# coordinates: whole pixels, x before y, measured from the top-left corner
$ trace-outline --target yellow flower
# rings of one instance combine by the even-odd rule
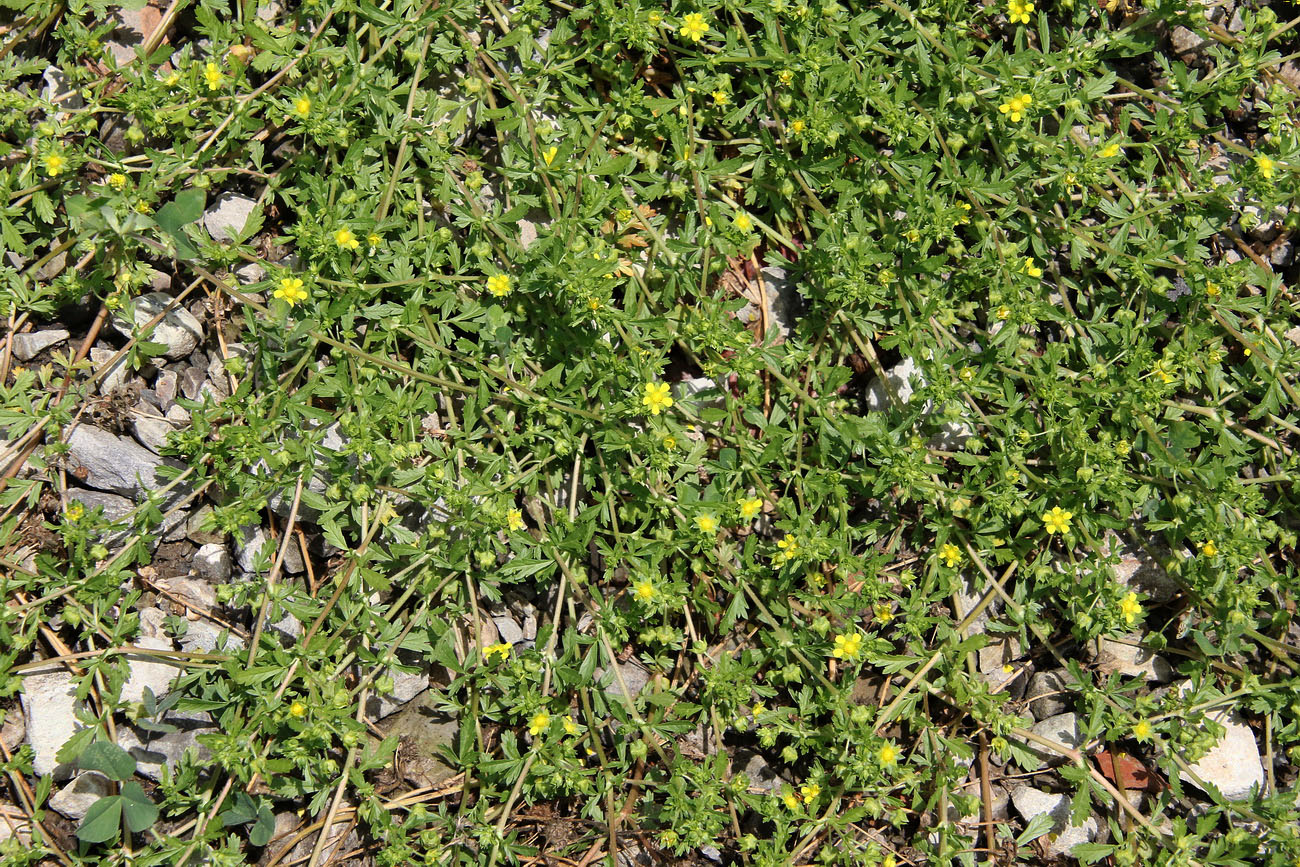
[[[494,655],[498,655],[503,661],[507,658],[512,647],[507,643],[498,643],[487,646],[483,651],[485,660],[490,661]]]
[[[1274,170],[1274,161],[1266,155],[1259,155],[1253,158],[1260,176],[1266,179],[1272,179]]]
[[[301,118],[306,118],[310,113],[312,105],[311,99],[304,95],[298,97],[294,102],[294,112]]]
[[[1017,23],[1030,24],[1030,15],[1035,9],[1034,3],[1029,0],[1009,0],[1008,7],[1009,19],[1012,24]]]
[[[565,733],[571,735],[575,735],[579,732],[576,723],[571,715],[565,715],[563,718],[562,723]]]
[[[861,634],[855,632],[837,635],[834,640],[834,648],[831,654],[837,658],[852,661],[860,655],[863,638]]]
[[[343,227],[336,231],[333,236],[337,246],[351,250],[355,250],[359,248],[360,244],[358,240],[349,228]]]
[[[651,414],[657,416],[665,409],[673,406],[673,399],[669,396],[670,386],[666,383],[652,383],[645,383],[642,404],[649,409]]]
[[[1219,550],[1213,540],[1206,540],[1201,547],[1202,554],[1207,557],[1213,557],[1218,554]]]
[[[698,529],[704,533],[712,533],[716,532],[718,525],[718,521],[714,515],[705,513],[696,517],[695,522]]]
[[[498,273],[488,277],[486,285],[490,293],[497,297],[503,297],[509,294],[511,290],[510,279],[507,275]]]
[[[999,111],[1004,114],[1008,115],[1011,122],[1018,122],[1023,118],[1025,111],[1032,102],[1031,97],[1025,93],[1018,96],[1013,97],[999,106]]]
[[[663,17],[661,13],[657,11],[651,11],[648,16],[648,23],[653,27],[658,27],[662,22]]]
[[[684,17],[680,28],[680,32],[683,38],[691,42],[699,42],[704,35],[710,30],[709,26],[700,13],[688,13]]]
[[[948,568],[953,568],[962,560],[962,552],[957,546],[951,543],[947,543],[940,547],[938,554]]]
[[[592,313],[599,310],[602,305],[600,300],[596,298],[592,298],[588,300],[587,305]]]
[[[648,580],[644,579],[633,583],[633,592],[637,599],[643,602],[647,602],[651,601],[657,596],[658,592],[653,583]]]
[[[165,86],[172,87],[176,86],[180,80],[180,73],[176,71],[172,71],[163,82]]]
[[[379,234],[372,232],[367,235],[366,240],[372,254],[382,243],[382,238]]]
[[[115,190],[120,191],[124,189],[127,183],[127,178],[125,174],[121,173],[112,173],[108,179],[108,184]]]
[[[1040,268],[1036,266],[1032,258],[1026,257],[1022,266],[1022,271],[1031,277],[1036,278],[1041,277],[1043,272]]]
[[[878,751],[877,756],[882,765],[887,766],[891,766],[896,763],[898,756],[898,748],[887,740]]]
[[[789,124],[790,131],[792,135],[800,135],[806,130],[806,124],[804,120],[800,119],[795,119]]]
[[[735,217],[734,224],[740,231],[748,233],[752,230],[753,226],[752,220],[746,213],[740,213]]]
[[[778,565],[790,561],[795,557],[799,550],[799,543],[797,537],[793,535],[788,535],[777,541],[778,553],[774,556],[774,560]]]
[[[224,81],[224,76],[219,67],[215,62],[208,61],[204,68],[204,76],[207,86],[210,91],[216,91],[221,87]]]
[[[662,445],[665,449],[670,451],[676,449],[677,443],[675,437],[671,435],[663,436]]]
[[[512,531],[524,530],[525,526],[521,511],[517,509],[508,510],[507,517],[507,521],[508,529]]]
[[[273,293],[274,297],[284,301],[291,307],[306,299],[308,295],[304,288],[304,281],[296,277],[284,277],[279,282],[279,286]]]
[[[719,107],[726,106],[729,101],[729,95],[724,91],[718,90],[711,93],[712,98],[713,96],[714,105]]]
[[[67,507],[65,511],[66,517],[73,522],[78,521],[84,516],[84,505],[79,501],[73,500]]]
[[[297,718],[301,718],[307,714],[307,707],[301,700],[294,700],[291,705],[289,711],[291,715]]]
[[[1103,158],[1112,158],[1118,155],[1120,151],[1119,143],[1111,143],[1100,152],[1100,156]]]
[[[997,320],[1004,321],[1010,318],[1012,314],[1011,309],[1005,305],[1001,305],[996,312]]]
[[[763,501],[757,497],[751,498],[742,498],[739,502],[739,506],[741,518],[746,521],[751,520],[758,515],[762,508]]]
[[[873,611],[876,620],[884,625],[893,619],[894,615],[893,611],[889,604],[883,603],[879,603],[874,606]]]
[[[1152,727],[1148,721],[1144,719],[1139,721],[1133,726],[1132,733],[1134,738],[1140,741],[1145,741],[1151,738],[1153,731]]]
[[[551,166],[558,152],[558,148],[556,146],[552,146],[541,152],[543,159],[547,166]]]
[[[796,810],[799,806],[799,802],[797,797],[792,789],[787,787],[781,796],[782,801],[787,808],[791,810]]]
[[[62,173],[67,164],[66,160],[61,154],[55,153],[51,153],[44,158],[44,166],[47,174],[51,177],[57,177]]]
[[[1133,625],[1142,611],[1142,607],[1138,600],[1135,592],[1130,592],[1119,602],[1119,607],[1120,613],[1126,624]]]
[[[762,702],[755,702],[751,708],[752,715],[756,718],[766,712],[766,708]]]
[[[539,735],[549,727],[550,723],[550,717],[547,711],[542,710],[535,714],[532,718],[529,725],[529,733],[534,736]]]
[[[788,69],[782,69],[778,74],[778,79],[782,85],[789,85],[792,81],[794,74],[794,70],[786,68]]]
[[[800,794],[804,803],[809,804],[816,800],[820,794],[820,786],[816,783],[805,785],[800,788]]]
[[[1049,535],[1059,533],[1064,534],[1070,530],[1073,513],[1062,509],[1057,505],[1042,515],[1042,520]]]

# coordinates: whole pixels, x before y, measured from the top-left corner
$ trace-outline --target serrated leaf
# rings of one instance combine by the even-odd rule
[[[1050,831],[1054,825],[1054,821],[1050,813],[1042,813],[1030,820],[1021,834],[1016,839],[1017,846],[1023,846],[1042,836]]]

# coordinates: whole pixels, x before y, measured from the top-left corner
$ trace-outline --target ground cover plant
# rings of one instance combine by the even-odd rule
[[[415,0],[133,4],[0,0],[0,296],[2,376],[0,850],[11,864],[1115,864],[1300,864],[1300,628],[1295,621],[1300,332],[1296,286],[1298,6],[1282,0],[745,2]]]

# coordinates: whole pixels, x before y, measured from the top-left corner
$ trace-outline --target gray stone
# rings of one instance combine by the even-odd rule
[[[957,601],[960,610],[954,612],[957,622],[962,621],[979,603],[991,586],[983,576],[973,573],[967,573],[962,576],[962,582],[956,593]],[[984,633],[990,620],[1002,610],[1003,600],[996,596],[971,622],[966,631],[966,636]]]
[[[197,318],[182,306],[176,305],[168,309],[174,299],[159,291],[137,297],[127,305],[130,319],[121,314],[115,314],[110,321],[114,329],[126,336],[132,336],[134,330],[143,326],[167,309],[162,319],[157,322],[151,333],[142,333],[143,337],[153,342],[166,345],[165,357],[174,360],[188,356],[199,346],[205,335],[202,325]]]
[[[1069,709],[1067,686],[1068,673],[1063,669],[1035,673],[1029,682],[1026,693],[1031,714],[1038,720],[1044,720]]]
[[[232,572],[232,561],[229,553],[224,545],[216,544],[205,544],[199,548],[192,562],[195,572],[202,578],[215,583],[224,583],[230,580]]]
[[[1114,566],[1115,577],[1118,581],[1133,590],[1146,595],[1152,604],[1158,605],[1169,601],[1180,589],[1178,584],[1162,567],[1159,562],[1139,546],[1122,543],[1117,536],[1109,535],[1103,545],[1106,550],[1119,558],[1119,563]]]
[[[1018,638],[1006,635],[993,637],[988,644],[978,651],[978,668],[993,691],[1004,692],[1016,699],[1023,693],[1027,677],[1022,665],[1015,662],[1021,654],[1021,647]]]
[[[105,43],[119,68],[132,63],[137,59],[135,48],[140,46],[159,24],[161,16],[159,9],[150,4],[139,8],[117,7],[114,11],[113,17],[119,24],[105,41]]]
[[[893,400],[895,396],[900,404],[908,404],[917,391],[927,385],[924,373],[914,359],[906,358],[886,373],[887,384],[878,376],[869,385],[866,392],[866,402],[868,410],[874,412],[885,411],[893,408]],[[973,429],[965,422],[945,421],[939,424],[939,432],[931,438],[930,445],[947,450],[958,449],[973,433]],[[922,414],[927,420],[934,414],[934,402],[928,399],[922,407]]]
[[[268,626],[268,630],[276,634],[284,643],[292,644],[303,635],[303,624],[292,614],[286,611],[281,618]]]
[[[126,653],[130,673],[121,691],[122,701],[134,704],[142,701],[146,689],[152,692],[155,697],[160,698],[168,692],[171,683],[180,671],[176,666],[169,662],[156,661],[160,658],[142,654]],[[134,640],[133,645],[142,649],[171,651],[175,649],[171,641],[165,638],[144,636]]]
[[[155,292],[165,293],[169,292],[172,286],[172,276],[162,271],[154,270],[149,274],[149,282],[151,290]]]
[[[43,351],[67,340],[70,336],[68,331],[60,329],[52,329],[38,332],[16,334],[13,338],[13,354],[20,362],[27,362]]]
[[[188,425],[191,419],[190,412],[179,405],[173,405],[165,412],[165,418],[177,425],[183,427]]]
[[[79,820],[83,818],[95,802],[112,793],[109,780],[98,772],[89,771],[78,774],[73,780],[51,796],[49,803],[50,807],[68,819]]]
[[[135,504],[129,499],[114,494],[82,489],[70,488],[67,493],[69,499],[80,502],[88,513],[98,507],[102,507],[104,518],[111,522],[117,522],[127,517],[135,508]]]
[[[1200,52],[1208,44],[1208,40],[1202,37],[1194,31],[1181,25],[1176,25],[1171,32],[1171,43],[1175,52],[1179,54],[1188,54]]]
[[[137,760],[137,772],[153,780],[160,780],[162,767],[166,766],[174,771],[176,764],[188,749],[194,749],[200,759],[210,755],[209,750],[196,739],[202,734],[214,733],[218,730],[212,725],[210,716],[205,712],[187,712],[172,710],[165,714],[163,723],[176,727],[176,731],[165,733],[149,732],[127,725],[118,725],[118,745],[132,755]]]
[[[774,791],[781,784],[782,779],[771,767],[769,763],[761,754],[742,747],[737,749],[734,754],[733,766],[746,775],[749,783],[749,791],[754,793]]]
[[[398,736],[402,749],[402,769],[408,783],[417,787],[437,787],[453,777],[456,772],[439,758],[444,747],[454,747],[459,729],[459,719],[440,710],[437,690],[426,690],[407,704],[398,712],[387,718],[380,727],[385,736]]]
[[[220,242],[234,241],[243,231],[256,205],[255,201],[233,193],[225,193],[220,196],[205,213],[203,219],[205,227],[214,239]]]
[[[1270,247],[1268,252],[1270,263],[1277,267],[1284,267],[1290,264],[1294,257],[1294,247],[1291,241],[1285,240]]]
[[[1099,671],[1105,674],[1118,673],[1125,676],[1144,678],[1147,682],[1164,683],[1173,678],[1173,667],[1162,657],[1140,645],[1141,637],[1138,633],[1125,636],[1123,641],[1106,638],[1098,639],[1094,655],[1094,661]]]
[[[766,295],[767,326],[769,333],[775,333],[777,342],[786,339],[797,318],[802,302],[796,286],[788,279],[785,269],[774,266],[767,266],[761,269],[763,283],[761,293],[757,280],[747,282],[740,288],[749,303],[738,312],[739,320],[748,325],[761,323],[763,317],[761,298]]]
[[[164,463],[164,459],[133,442],[118,437],[99,428],[81,423],[66,439],[74,473],[81,482],[97,490],[113,492],[125,496],[136,497],[163,486],[165,481],[156,477],[156,472]]]
[[[240,652],[246,647],[244,641],[237,636],[229,635],[224,643],[219,639],[226,628],[206,620],[199,620],[189,623],[186,633],[180,640],[182,650],[192,653]]]
[[[513,646],[524,641],[525,637],[522,629],[515,619],[509,615],[504,614],[492,617],[502,641]]]
[[[176,598],[182,601],[188,609],[196,611],[210,611],[216,608],[217,602],[214,586],[210,581],[186,576],[179,576],[166,579],[165,585]]]
[[[23,809],[8,803],[0,802],[0,844],[6,843],[10,840],[14,840],[21,851],[30,849],[32,826]]]
[[[239,284],[244,285],[250,285],[264,280],[266,276],[266,271],[261,265],[255,262],[248,262],[233,269],[233,272]]]
[[[180,377],[180,386],[182,394],[189,400],[199,400],[203,386],[206,382],[206,369],[189,365],[182,371]]]
[[[621,700],[626,696],[622,686],[626,685],[627,691],[626,695],[633,699],[640,695],[650,681],[650,672],[641,665],[633,660],[618,664],[618,675],[598,670],[598,676],[609,681],[604,688],[607,695],[612,696],[616,700]]]
[[[75,698],[75,686],[71,674],[56,665],[24,677],[21,701],[25,716],[27,742],[34,750],[33,769],[38,776],[53,774],[56,780],[70,778],[72,766],[59,764],[56,758],[57,751],[82,727],[73,714],[80,703]]]
[[[241,535],[235,539],[235,551],[236,561],[243,572],[250,573],[259,571],[256,567],[260,555],[266,559],[268,563],[273,561],[275,554],[275,547],[265,529],[259,526],[241,527]]]
[[[134,436],[137,441],[156,454],[161,454],[167,443],[167,436],[175,430],[171,423],[161,417],[140,413],[133,413],[131,418],[132,430]]]
[[[389,671],[393,681],[393,691],[383,695],[372,694],[367,701],[367,714],[371,720],[383,719],[398,711],[424,691],[429,688],[430,679],[427,671],[412,672],[396,669]]]
[[[724,386],[712,379],[705,377],[698,377],[677,383],[674,388],[674,397],[680,403],[687,404],[697,411],[704,408],[723,408],[726,403],[726,390]],[[708,394],[702,397],[698,396]]]
[[[1068,712],[1046,718],[1032,727],[1031,732],[1040,737],[1072,749],[1077,749],[1081,742],[1081,737],[1076,714]],[[1031,741],[1025,745],[1040,758],[1041,763],[1040,767],[1065,761],[1065,757],[1058,753],[1039,746]],[[1038,768],[1024,768],[1028,771],[1038,770]]]
[[[104,370],[98,381],[97,390],[100,395],[107,395],[125,384],[129,369],[126,355],[113,360],[117,354],[114,350],[103,348],[93,347],[89,354],[92,365],[97,375]]]
[[[1100,826],[1095,817],[1090,816],[1079,826],[1071,825],[1071,796],[1064,794],[1054,794],[1042,791],[1029,786],[1020,786],[1011,793],[1011,801],[1018,812],[1027,823],[1040,815],[1049,815],[1053,821],[1053,827],[1040,841],[1046,844],[1048,857],[1057,857],[1068,854],[1074,846],[1096,840],[1100,832]]]
[[[208,530],[204,529],[209,519],[213,515],[214,509],[209,505],[205,504],[189,516],[186,525],[186,537],[197,545],[224,544],[225,534],[218,530]]]
[[[69,86],[66,74],[58,66],[49,66],[44,70],[42,78],[44,86],[41,93],[41,99],[53,102],[59,107],[52,115],[56,116],[65,116],[70,112],[84,107],[83,99],[77,91]]]
[[[159,402],[160,409],[165,412],[174,405],[178,389],[179,377],[175,370],[165,369],[160,371],[153,386]]]

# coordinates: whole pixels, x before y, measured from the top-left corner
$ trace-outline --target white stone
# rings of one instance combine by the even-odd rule
[[[72,675],[65,670],[53,668],[23,677],[22,704],[26,718],[27,741],[34,751],[33,767],[38,777],[53,773],[56,779],[65,779],[71,776],[72,767],[58,764],[55,754],[82,727],[73,714],[78,705]]]
[[[1004,691],[1016,698],[1023,692],[1025,678],[1020,666],[1014,662],[1021,656],[1020,641],[1014,636],[993,636],[989,643],[978,650],[978,667],[981,673],[994,691]]]
[[[70,335],[68,331],[60,329],[53,329],[37,332],[16,334],[13,338],[13,354],[20,362],[27,362],[46,349],[66,341]]]
[[[164,722],[176,727],[176,731],[162,734],[140,731],[129,725],[118,725],[118,745],[131,754],[137,761],[137,772],[151,779],[159,780],[163,764],[174,770],[176,764],[187,749],[194,748],[200,757],[208,755],[208,750],[198,742],[197,735],[215,732],[210,716],[205,712],[185,712],[173,710],[165,714]]]
[[[1121,640],[1100,638],[1097,643],[1094,662],[1099,670],[1105,674],[1117,673],[1132,677],[1143,677],[1147,682],[1163,683],[1169,681],[1173,675],[1173,668],[1165,659],[1147,648],[1140,646],[1140,635],[1132,634]]]
[[[372,721],[382,719],[399,710],[429,687],[430,681],[428,671],[410,672],[391,669],[390,674],[393,680],[393,689],[391,693],[380,695],[372,694],[367,703],[367,714]]]
[[[199,346],[205,335],[202,325],[194,315],[180,305],[169,307],[173,301],[172,297],[160,292],[153,292],[138,297],[128,304],[130,318],[121,314],[114,315],[110,321],[114,329],[125,336],[132,336],[134,329],[141,329],[165,310],[167,311],[151,330],[141,335],[150,341],[167,346],[164,357],[175,360],[189,356]]]
[[[875,412],[884,411],[893,407],[893,400],[890,394],[891,389],[900,404],[908,404],[917,391],[928,384],[919,365],[911,358],[906,358],[886,373],[887,385],[879,376],[873,379],[866,391],[867,410]],[[931,446],[947,450],[958,449],[975,431],[965,422],[945,421],[940,424],[940,431],[929,440]],[[927,400],[922,408],[922,415],[928,419],[934,414],[933,401]]]
[[[81,820],[95,802],[110,794],[109,780],[100,773],[91,771],[82,773],[52,796],[49,802],[51,808],[71,820]]]
[[[203,219],[205,226],[214,239],[220,242],[233,241],[244,229],[257,203],[250,199],[233,193],[225,193],[219,197],[205,213]]]
[[[168,692],[171,683],[180,670],[172,664],[158,661],[156,657],[128,653],[127,656],[130,673],[122,689],[121,698],[124,702],[137,703],[142,701],[145,690],[149,689],[156,698],[160,698]],[[171,641],[161,637],[140,637],[133,644],[141,649],[171,651],[175,649]]]
[[[260,555],[265,557],[268,563],[273,561],[275,554],[275,547],[265,529],[258,526],[241,528],[241,534],[235,541],[236,560],[241,570],[250,573],[258,571],[255,567]]]
[[[1201,761],[1190,764],[1191,771],[1203,781],[1216,787],[1226,799],[1237,800],[1248,797],[1252,789],[1262,789],[1265,776],[1258,745],[1252,730],[1241,715],[1234,711],[1216,711],[1206,716],[1226,727],[1225,734]],[[1180,770],[1182,781],[1196,785],[1191,776]]]
[[[784,269],[776,266],[766,266],[761,269],[762,286],[761,291],[757,280],[744,281],[740,289],[749,302],[736,316],[745,324],[761,323],[763,316],[761,300],[766,297],[767,326],[769,335],[774,334],[776,342],[784,341],[793,327],[801,305],[801,297]]]
[[[493,618],[500,637],[503,642],[513,645],[519,644],[525,640],[524,631],[511,615],[500,615]]]
[[[1053,828],[1040,840],[1046,843],[1049,858],[1068,854],[1074,846],[1096,840],[1100,829],[1095,817],[1089,816],[1080,827],[1071,825],[1071,799],[1069,795],[1048,793],[1028,786],[1021,786],[1011,793],[1011,799],[1014,806],[1026,822],[1042,814],[1050,815],[1054,823]]]
[[[220,637],[225,628],[206,620],[191,621],[184,636],[180,639],[182,650],[191,653],[237,652],[243,650],[245,645],[241,638],[230,634],[226,642],[221,642]]]

